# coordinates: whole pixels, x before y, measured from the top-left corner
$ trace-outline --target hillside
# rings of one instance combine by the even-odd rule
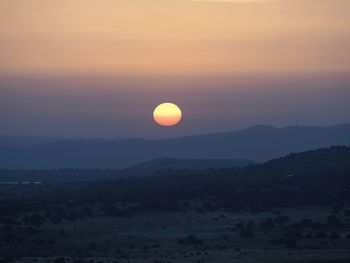
[[[25,147],[0,147],[0,168],[13,169],[41,169],[64,168],[125,168],[143,162],[165,157],[181,159],[243,159],[261,162],[287,155],[291,153],[311,150],[336,145],[350,145],[350,124],[345,124],[328,127],[311,127],[295,126],[283,128],[276,128],[268,126],[255,126],[241,131],[185,137],[161,140],[128,139],[124,140],[63,140]]]
[[[212,198],[225,207],[242,206],[244,202],[250,205],[263,203],[267,206],[275,205],[319,203],[324,202],[328,203],[337,200],[350,200],[348,189],[350,189],[350,147],[338,146],[293,154],[261,164],[252,165],[247,167],[235,167],[204,170],[196,173],[187,173],[181,170],[160,174],[156,173],[151,176],[128,177],[118,178],[113,181],[92,183],[88,188],[89,198],[113,200],[133,200],[157,202],[164,200],[175,202],[179,200]]]
[[[262,164],[238,168],[212,169],[195,173],[187,173],[181,170],[160,174],[156,173],[151,176],[138,176],[118,177],[117,171],[109,170],[68,170],[42,171],[33,171],[34,174],[51,175],[55,177],[66,176],[72,173],[78,176],[100,176],[108,181],[103,180],[96,182],[57,186],[53,188],[43,185],[44,191],[34,198],[42,205],[46,202],[91,202],[103,203],[126,202],[140,202],[140,205],[152,205],[153,209],[163,209],[165,204],[177,207],[175,204],[183,200],[200,200],[204,202],[210,200],[212,209],[236,210],[241,209],[264,209],[271,207],[302,205],[339,204],[350,202],[350,195],[348,189],[350,189],[350,147],[334,147],[294,154]],[[30,171],[13,171],[14,175],[30,175]]]

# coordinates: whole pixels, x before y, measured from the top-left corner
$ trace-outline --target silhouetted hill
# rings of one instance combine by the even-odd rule
[[[350,145],[350,124],[345,124],[328,127],[314,127],[294,126],[283,128],[276,128],[268,126],[256,126],[241,131],[184,137],[171,139],[159,140],[128,139],[124,140],[66,140],[20,148],[8,147],[0,147],[0,168],[16,169],[69,168],[124,168],[142,162],[159,158],[166,157],[185,159],[245,159],[261,162],[287,155],[294,152],[300,152],[335,145]]]
[[[317,174],[324,173],[332,171],[334,172],[341,171],[350,171],[350,147],[340,146],[334,146],[336,147],[318,149],[316,150],[299,153],[294,153],[289,155],[285,157],[280,158],[271,160],[264,164],[258,167],[261,169],[267,169],[273,171],[282,171],[289,174],[289,176],[299,174]]]
[[[100,201],[111,202],[119,200],[128,201],[133,201],[150,204],[160,210],[167,206],[163,204],[169,204],[173,205],[182,200],[215,200],[213,205],[206,209],[216,209],[243,210],[248,208],[253,211],[273,207],[283,207],[297,205],[341,204],[350,201],[349,189],[350,185],[350,147],[343,147],[339,146],[302,153],[294,154],[262,164],[255,165],[243,168],[236,168],[209,170],[193,174],[187,174],[180,171],[166,175],[121,178],[114,181],[93,183],[86,190],[89,194],[89,198],[95,200],[100,198]]]
[[[185,200],[195,200],[204,203],[198,209],[205,210],[223,210],[236,211],[240,210],[259,211],[265,211],[273,207],[289,207],[297,205],[341,205],[350,202],[350,147],[337,146],[325,149],[294,154],[262,164],[252,165],[247,167],[211,169],[190,173],[180,170],[148,176],[126,176],[121,177],[122,171],[110,170],[86,170],[8,171],[8,176],[23,176],[24,179],[33,176],[51,176],[53,180],[63,177],[67,179],[77,176],[85,181],[91,180],[96,182],[55,185],[43,185],[41,189],[45,191],[36,191],[37,187],[25,187],[26,191],[35,190],[35,198],[28,199],[34,204],[22,203],[25,208],[45,207],[49,204],[58,203],[98,203],[113,204],[117,202],[131,202],[137,204],[139,211],[167,211],[173,209],[179,209],[181,203]],[[13,206],[8,202],[1,202],[2,211],[13,211]],[[18,195],[18,198],[28,198],[27,191],[25,195]]]

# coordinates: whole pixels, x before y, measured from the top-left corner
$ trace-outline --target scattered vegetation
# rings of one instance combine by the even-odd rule
[[[115,180],[90,183],[26,185],[2,185],[0,191],[0,262],[128,262],[134,259],[141,262],[223,262],[227,259],[248,259],[255,262],[309,262],[310,255],[323,261],[312,262],[346,262],[350,257],[350,147],[333,147],[299,154],[295,154],[260,165],[252,165],[246,168],[212,169],[196,174],[185,174],[181,171],[172,171],[167,175],[119,178]],[[340,261],[327,261],[335,258]]]

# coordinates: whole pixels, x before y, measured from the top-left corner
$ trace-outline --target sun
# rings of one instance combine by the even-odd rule
[[[162,126],[174,126],[178,124],[181,121],[182,117],[182,112],[180,108],[175,104],[173,103],[167,102],[159,105],[155,108],[153,113],[153,117],[156,123]]]

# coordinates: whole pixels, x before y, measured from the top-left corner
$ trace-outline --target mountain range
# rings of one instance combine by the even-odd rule
[[[122,169],[143,162],[166,157],[180,159],[242,159],[263,162],[290,154],[295,152],[299,152],[337,145],[350,145],[350,123],[332,126],[322,127],[294,126],[279,128],[263,125],[255,126],[242,130],[230,132],[210,134],[158,140],[134,139],[117,139],[113,140],[91,139],[60,139],[48,138],[26,137],[25,144],[20,136],[16,142],[16,137],[11,136],[11,143],[0,136],[0,169],[43,169],[76,168],[86,169],[97,168],[113,168]]]

